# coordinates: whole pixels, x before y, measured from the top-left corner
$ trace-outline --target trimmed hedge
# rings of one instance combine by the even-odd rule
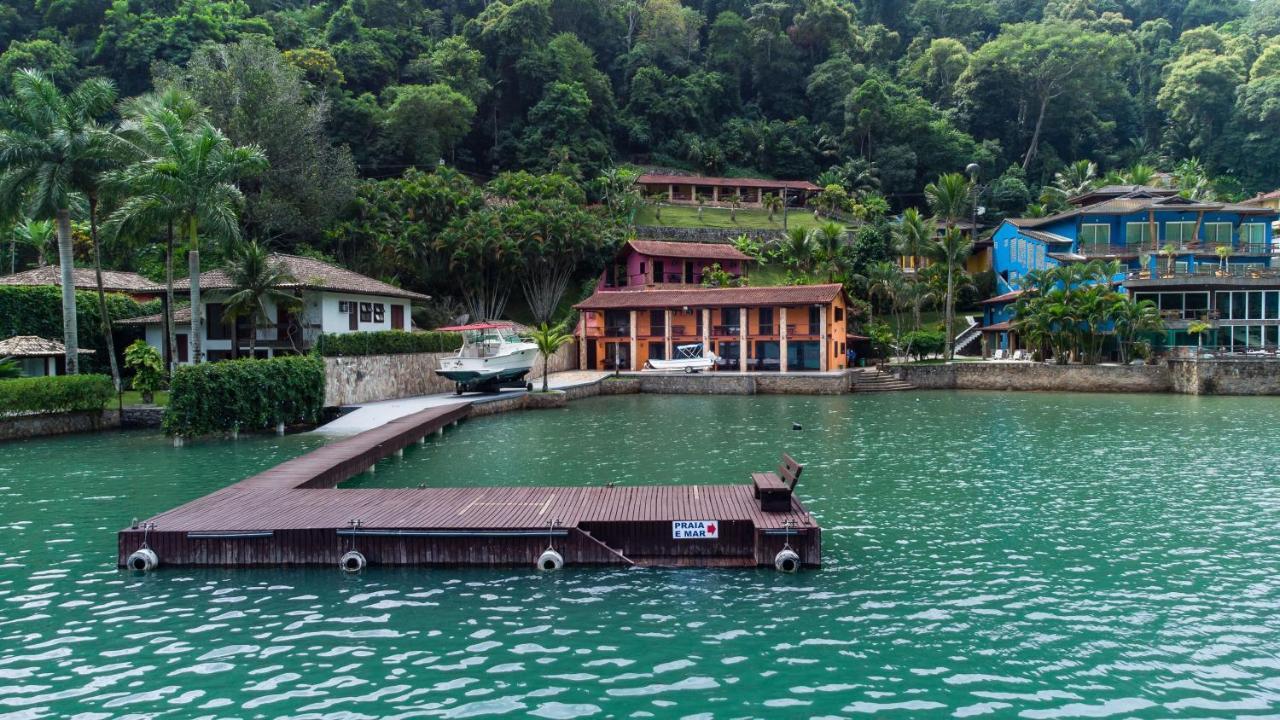
[[[0,380],[0,415],[71,412],[100,412],[114,399],[116,394],[111,378],[104,375],[76,375],[72,376],[35,377]]]
[[[55,286],[23,287],[19,286],[0,286],[0,339],[21,335],[30,335],[62,341],[63,337],[61,289]],[[103,350],[106,346],[101,332],[96,291],[81,291],[76,292],[78,335],[79,346],[84,349],[94,349],[98,352],[80,357],[80,371],[85,372],[106,372],[110,364]],[[109,315],[113,321],[152,314],[160,312],[160,300],[139,303],[127,295],[107,292],[106,296]],[[117,352],[121,352],[131,341],[142,337],[143,329],[139,326],[115,326]]]
[[[392,354],[448,352],[458,350],[462,345],[462,334],[449,332],[411,332],[393,330],[373,332],[357,332],[342,334],[326,334],[321,336],[315,345],[316,351],[323,356],[358,356]]]
[[[314,423],[319,421],[324,401],[325,376],[323,361],[316,356],[291,356],[264,360],[234,360],[179,367],[171,380],[169,401],[161,424],[166,434],[192,437],[218,432],[263,430],[273,428],[279,423]]]

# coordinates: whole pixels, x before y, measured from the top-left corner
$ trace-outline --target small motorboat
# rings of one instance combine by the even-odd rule
[[[698,372],[712,368],[719,359],[715,353],[708,351],[704,352],[703,344],[689,344],[675,347],[675,357],[665,360],[649,359],[646,364],[647,368],[660,371],[681,370],[687,373]]]
[[[453,357],[441,359],[437,374],[454,381],[457,394],[474,390],[492,392],[504,387],[522,387],[530,391],[533,385],[524,380],[537,358],[537,345],[522,338],[517,334],[513,323],[485,322],[439,328],[440,331],[457,332],[463,336],[463,345]]]

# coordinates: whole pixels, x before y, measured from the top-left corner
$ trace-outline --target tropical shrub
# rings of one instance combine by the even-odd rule
[[[17,378],[21,376],[21,368],[16,361],[10,360],[0,360],[0,379],[6,379]]]
[[[162,386],[165,374],[163,360],[158,350],[153,347],[143,340],[136,340],[125,349],[124,366],[133,372],[132,388],[140,393],[144,402],[149,403],[153,401],[155,391],[159,390]]]
[[[462,346],[462,334],[449,332],[411,332],[393,330],[389,331],[321,335],[314,347],[321,356],[356,356],[390,354],[445,352],[455,351]]]
[[[0,381],[0,415],[55,413],[62,412],[101,412],[116,394],[110,376],[96,375],[50,376],[11,379]]]
[[[167,434],[183,437],[193,437],[217,432],[262,430],[285,424],[318,422],[323,407],[325,382],[323,361],[318,356],[285,356],[267,360],[236,360],[179,367],[170,382],[170,399],[161,425]]]
[[[945,348],[945,336],[942,331],[921,329],[905,333],[898,338],[898,348],[918,360],[922,360],[929,356],[942,353]]]

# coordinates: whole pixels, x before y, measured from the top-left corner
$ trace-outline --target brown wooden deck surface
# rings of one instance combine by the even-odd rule
[[[602,487],[484,487],[407,489],[291,490],[229,488],[148,519],[161,531],[241,531],[346,528],[350,520],[359,520],[365,529],[545,529],[552,520],[559,520],[562,527],[575,527],[581,523],[689,520],[747,521],[762,529],[782,528],[789,519],[802,528],[815,525],[794,499],[791,512],[761,512],[750,485],[718,485]]]
[[[345,545],[334,541],[357,520],[361,532],[451,533],[519,536],[547,530],[553,520],[568,537],[566,551],[571,562],[629,562],[617,548],[631,548],[662,563],[718,565],[766,565],[784,540],[775,534],[790,525],[806,546],[806,563],[818,564],[821,531],[794,496],[787,512],[763,512],[750,484],[704,485],[438,487],[410,489],[336,489],[337,484],[412,443],[467,416],[471,407],[461,403],[425,410],[311,452],[119,532],[120,563],[147,537],[164,550],[161,555],[178,564],[262,564],[334,562]],[[541,540],[525,539],[491,541],[363,540],[376,562],[476,564],[520,562],[542,550]],[[677,520],[715,520],[723,526],[721,542],[708,545],[672,543],[669,522]]]

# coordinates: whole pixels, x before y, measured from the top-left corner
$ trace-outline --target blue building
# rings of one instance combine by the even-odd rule
[[[1217,327],[1217,344],[1245,350],[1280,345],[1280,261],[1272,265],[1277,249],[1271,226],[1280,216],[1280,211],[1264,206],[1188,200],[1170,189],[1142,186],[1107,186],[1071,199],[1072,209],[1049,217],[1008,219],[993,234],[993,263],[1000,295],[984,303],[984,353],[1017,348],[1017,337],[1009,326],[1009,306],[1016,298],[1023,278],[1029,271],[1096,259],[1120,261],[1123,271],[1114,281],[1136,298],[1155,301],[1165,319],[1169,345],[1195,345],[1197,340],[1185,331],[1191,321],[1206,320]]]

